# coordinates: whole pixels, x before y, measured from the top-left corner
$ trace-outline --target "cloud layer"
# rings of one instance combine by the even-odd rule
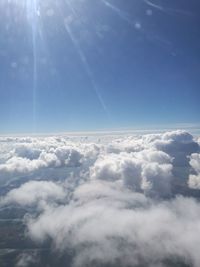
[[[6,184],[15,177],[19,183],[16,188],[8,190],[1,198],[0,205],[5,206],[13,204],[34,209],[37,214],[25,216],[24,220],[27,226],[27,233],[35,243],[42,243],[50,239],[56,253],[64,253],[73,252],[70,266],[113,266],[117,265],[122,266],[174,266],[179,263],[197,267],[200,266],[200,258],[198,250],[200,243],[200,207],[198,198],[200,186],[200,147],[197,139],[185,131],[176,131],[160,134],[113,137],[109,136],[77,138],[56,137],[26,138],[5,138],[0,140],[2,145],[0,168],[0,178],[2,184]],[[47,176],[41,175],[43,170]],[[63,171],[66,176],[63,180]],[[62,179],[58,177],[62,174]]]

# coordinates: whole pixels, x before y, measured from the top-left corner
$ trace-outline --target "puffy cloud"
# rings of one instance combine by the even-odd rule
[[[68,266],[134,266],[163,267],[183,265],[196,267],[200,266],[200,257],[198,249],[200,245],[200,205],[198,200],[193,197],[191,188],[200,190],[200,162],[199,145],[190,133],[183,131],[174,131],[161,134],[156,134],[133,136],[107,136],[82,138],[68,137],[49,137],[24,139],[4,140],[2,152],[6,157],[0,157],[0,178],[9,173],[13,175],[22,174],[26,175],[37,170],[37,175],[32,176],[32,181],[20,184],[15,188],[11,188],[1,199],[1,205],[15,204],[25,207],[34,207],[34,215],[26,216],[24,220],[27,227],[27,232],[34,242],[42,243],[50,240],[55,253],[66,253],[70,251],[72,259]],[[48,180],[50,175],[39,177],[43,168],[49,168],[48,174],[55,173],[57,182]],[[60,175],[64,166],[65,180]],[[22,257],[19,261],[27,263],[26,257]],[[67,167],[70,173],[66,171]]]
[[[57,143],[52,141],[48,144],[49,138],[44,141],[34,141],[33,143],[17,144],[15,148],[11,151],[6,160],[0,166],[0,177],[12,174],[27,174],[38,170],[42,168],[67,166],[68,167],[78,167],[81,163],[82,155],[79,150],[75,148],[69,144],[68,145],[61,143]]]
[[[150,134],[146,135],[117,137],[105,136],[88,138],[62,137],[36,137],[22,138],[16,137],[0,140],[4,145],[2,155],[0,162],[0,180],[3,181],[17,175],[27,175],[37,173],[37,176],[41,169],[50,168],[52,169],[65,167],[69,167],[73,175],[77,176],[76,167],[79,171],[79,176],[88,179],[94,179],[109,180],[115,182],[121,182],[125,186],[133,190],[150,194],[162,196],[170,196],[170,187],[174,184],[187,187],[188,176],[190,175],[189,187],[194,187],[194,180],[198,180],[198,173],[196,170],[191,175],[190,156],[199,153],[199,146],[190,133],[178,130],[161,134]]]
[[[158,137],[153,143],[156,149],[160,150],[165,152],[172,157],[174,157],[174,161],[173,162],[174,166],[189,166],[188,156],[199,151],[199,147],[198,143],[194,140],[192,135],[184,131],[179,130],[172,132],[168,132],[162,135],[159,135],[159,139]]]
[[[136,157],[136,158],[150,162],[155,162],[159,164],[170,163],[172,163],[172,158],[167,154],[161,151],[154,150],[150,149],[145,149],[137,153],[132,154]]]
[[[5,198],[2,199],[1,205],[6,205],[11,203],[15,203],[20,205],[23,206],[28,206],[37,204],[43,202],[49,202],[53,200],[61,200],[65,197],[65,193],[63,187],[52,182],[46,181],[31,181],[26,183],[25,183],[20,187],[9,191]]]
[[[200,154],[194,153],[196,154],[192,154],[190,158],[190,164],[197,173],[200,173]]]
[[[173,264],[179,262],[191,264],[196,267],[200,265],[200,258],[198,250],[200,243],[199,239],[200,229],[200,207],[199,203],[192,199],[180,197],[173,200],[156,203],[145,198],[143,194],[128,192],[119,186],[113,186],[111,182],[106,182],[107,184],[104,191],[105,182],[102,183],[99,189],[99,182],[95,185],[96,181],[91,184],[84,185],[76,189],[74,193],[74,197],[68,205],[49,208],[41,214],[39,218],[35,219],[29,219],[28,226],[30,236],[36,241],[41,242],[50,237],[53,241],[56,249],[63,251],[70,249],[75,250],[75,256],[73,264],[76,266],[94,266],[95,262],[101,264],[120,264],[120,266],[136,266],[141,265],[147,266],[159,264],[163,266],[171,266],[163,263],[171,260]]]
[[[190,174],[188,183],[190,188],[196,189],[200,189],[200,154],[195,153],[190,156],[190,164],[193,169],[194,174]]]
[[[181,130],[176,130],[178,131],[167,132],[162,135],[162,139],[165,140],[170,141],[168,140],[181,143],[192,143],[193,141],[193,136],[189,133],[185,131]]]
[[[6,161],[6,163],[0,165],[0,173],[4,174],[9,173],[17,174],[22,173],[26,174],[27,173],[32,172],[41,168],[50,167],[50,166],[54,167],[59,166],[60,163],[58,159],[55,154],[51,153],[42,152],[40,155],[41,156],[37,159],[31,160],[27,158],[18,157],[14,156]]]
[[[76,167],[80,165],[80,163],[82,156],[79,151],[76,150],[76,149],[65,146],[64,146],[54,149],[50,149],[50,152],[56,155],[60,162],[60,165],[64,165],[72,167]]]
[[[14,149],[13,154],[17,156],[17,157],[26,158],[31,159],[29,160],[37,159],[40,155],[42,151],[41,149],[35,148],[31,145],[27,144],[22,144],[24,145],[19,145]]]
[[[190,188],[195,189],[200,189],[200,174],[196,175],[191,175],[190,174],[188,183]]]
[[[111,181],[122,180],[127,183],[130,179],[132,180],[130,184],[136,190],[140,188],[140,183],[141,177],[140,179],[141,169],[141,162],[138,160],[125,153],[121,153],[118,155],[113,154],[107,155],[106,155],[98,159],[95,163],[90,169],[91,177],[95,179],[109,180]]]
[[[92,178],[106,180],[114,181],[121,180],[124,184],[126,186],[136,191],[144,190],[145,192],[152,191],[157,194],[161,195],[165,194],[166,195],[170,193],[170,179],[172,175],[172,166],[170,163],[171,160],[169,156],[163,152],[157,151],[146,150],[141,152],[135,153],[128,153],[122,152],[118,154],[113,154],[105,155],[97,160],[90,170],[91,176]]]

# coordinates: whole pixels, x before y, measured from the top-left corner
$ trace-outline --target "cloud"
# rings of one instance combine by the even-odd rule
[[[0,165],[0,177],[8,175],[24,174],[28,174],[43,168],[55,167],[60,167],[64,166],[69,167],[78,167],[81,163],[82,155],[79,150],[75,148],[69,142],[66,146],[66,142],[59,142],[55,139],[46,138],[42,141],[33,139],[32,142],[25,143],[21,144],[20,142],[16,144],[14,149],[7,155],[7,160]]]
[[[200,154],[199,144],[192,135],[184,131],[174,131],[161,134],[156,134],[132,136],[107,136],[82,138],[48,137],[29,139],[4,140],[4,146],[3,151],[7,155],[0,160],[0,178],[9,173],[13,175],[34,173],[31,181],[19,180],[17,187],[9,189],[1,199],[1,206],[13,204],[17,205],[34,209],[34,216],[30,214],[24,218],[28,235],[36,244],[48,241],[52,242],[53,253],[62,254],[71,253],[71,260],[68,266],[113,266],[117,264],[124,267],[129,266],[151,266],[164,267],[182,265],[200,267],[200,258],[198,249],[200,245],[199,237],[200,233],[200,207],[198,198],[193,198],[193,189],[200,193]],[[49,169],[47,177],[41,173],[41,169]],[[55,175],[56,179],[52,179]]]
[[[24,174],[38,170],[38,169],[52,166],[53,167],[59,166],[60,162],[59,162],[57,157],[53,153],[49,153],[43,152],[38,159],[31,160],[27,158],[18,157],[14,156],[12,158],[8,159],[6,163],[1,165],[0,168],[0,173],[6,174],[7,173],[19,174],[20,173]]]
[[[38,148],[35,148],[28,144],[22,144],[24,145],[19,145],[14,149],[13,154],[17,156],[17,157],[26,158],[31,160],[39,158],[40,154],[41,154],[42,150]]]
[[[65,197],[65,195],[63,187],[55,183],[47,181],[32,181],[25,183],[21,186],[18,188],[10,190],[6,196],[2,201],[1,206],[2,204],[7,205],[11,203],[15,203],[22,206],[28,206],[37,204],[45,201],[46,202],[61,200]]]
[[[188,183],[190,188],[196,189],[200,189],[200,154],[195,153],[190,156],[190,164],[192,168],[193,172],[193,174],[190,174]]]
[[[33,252],[30,251],[28,254],[28,252],[20,254],[18,258],[17,259],[16,267],[29,267],[27,266],[38,264],[38,260],[37,255],[38,257],[37,253]]]
[[[198,237],[200,233],[199,226],[200,216],[200,206],[195,200],[187,198],[179,197],[173,200],[156,203],[144,197],[143,194],[127,192],[119,188],[108,188],[112,185],[107,184],[106,192],[98,192],[88,195],[89,189],[84,185],[75,192],[75,198],[67,205],[54,208],[48,208],[38,219],[32,219],[28,221],[28,227],[30,236],[36,241],[41,242],[50,237],[53,241],[55,248],[60,251],[64,251],[68,249],[74,249],[76,255],[73,262],[74,266],[94,266],[95,261],[101,264],[118,263],[124,266],[135,266],[142,265],[147,266],[161,264],[167,260],[171,260],[175,263],[180,260],[183,263],[192,263],[193,266],[199,266],[200,260],[198,249],[200,242]],[[95,188],[95,184],[89,184],[90,189]],[[100,185],[97,182],[96,187]]]
[[[170,178],[172,175],[172,166],[170,163],[170,157],[166,154],[162,152],[156,151],[151,151],[145,150],[136,154],[134,153],[128,153],[122,152],[118,154],[112,154],[106,155],[98,159],[95,163],[90,169],[91,176],[93,179],[97,179],[115,181],[121,181],[124,185],[133,190],[138,191],[142,190],[147,191],[152,190],[160,194],[165,193],[163,194],[169,193],[170,182]]]
[[[198,143],[194,140],[192,135],[184,131],[179,130],[172,132],[168,132],[162,135],[153,142],[154,147],[159,150],[166,152],[169,155],[174,158],[173,162],[174,166],[189,166],[188,156],[192,154],[193,153],[199,152],[199,147]]]

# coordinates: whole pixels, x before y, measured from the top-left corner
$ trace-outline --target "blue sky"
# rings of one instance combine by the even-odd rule
[[[193,124],[199,124],[200,74],[200,4],[198,0],[175,0],[171,1],[153,0],[57,0],[2,0],[0,6],[0,133],[54,132],[67,131],[79,131],[149,127],[153,126],[174,125],[182,123]]]

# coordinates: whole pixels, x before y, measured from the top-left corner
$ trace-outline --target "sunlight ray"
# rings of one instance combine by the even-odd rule
[[[38,1],[36,0],[30,1],[32,0],[28,0],[26,3],[27,15],[31,26],[32,36],[32,42],[33,62],[33,80],[32,93],[32,97],[33,121],[33,132],[37,131],[36,130],[36,115],[37,87],[38,79],[37,60],[37,35],[39,12],[39,8]]]
[[[77,40],[72,32],[68,22],[67,19],[64,19],[64,25],[67,32],[78,54],[90,81],[93,89],[95,93],[102,108],[107,115],[108,117],[109,115],[109,113],[106,105],[99,91],[99,89],[97,85],[90,67],[86,57]],[[71,6],[71,5],[70,1],[68,1],[66,2],[70,9],[73,14],[77,17],[77,14],[76,14],[74,9]]]
[[[102,1],[105,5],[111,9],[120,17],[124,20],[128,22],[131,26],[135,26],[135,23],[137,22],[132,21],[127,14],[118,8],[107,1],[106,0],[102,0]]]
[[[149,0],[144,0],[145,3],[151,7],[152,7],[168,15],[181,14],[181,15],[192,16],[193,14],[191,12],[179,9],[167,8],[167,7],[165,8],[162,6],[154,3]]]
[[[171,46],[171,43],[167,40],[161,37],[160,36],[145,30],[141,23],[139,19],[137,20],[135,20],[131,19],[127,13],[121,10],[117,7],[113,5],[109,2],[106,0],[101,0],[104,4],[106,6],[109,8],[117,15],[123,20],[125,21],[132,27],[136,30],[143,34],[144,38],[150,42],[156,44],[167,46]]]

